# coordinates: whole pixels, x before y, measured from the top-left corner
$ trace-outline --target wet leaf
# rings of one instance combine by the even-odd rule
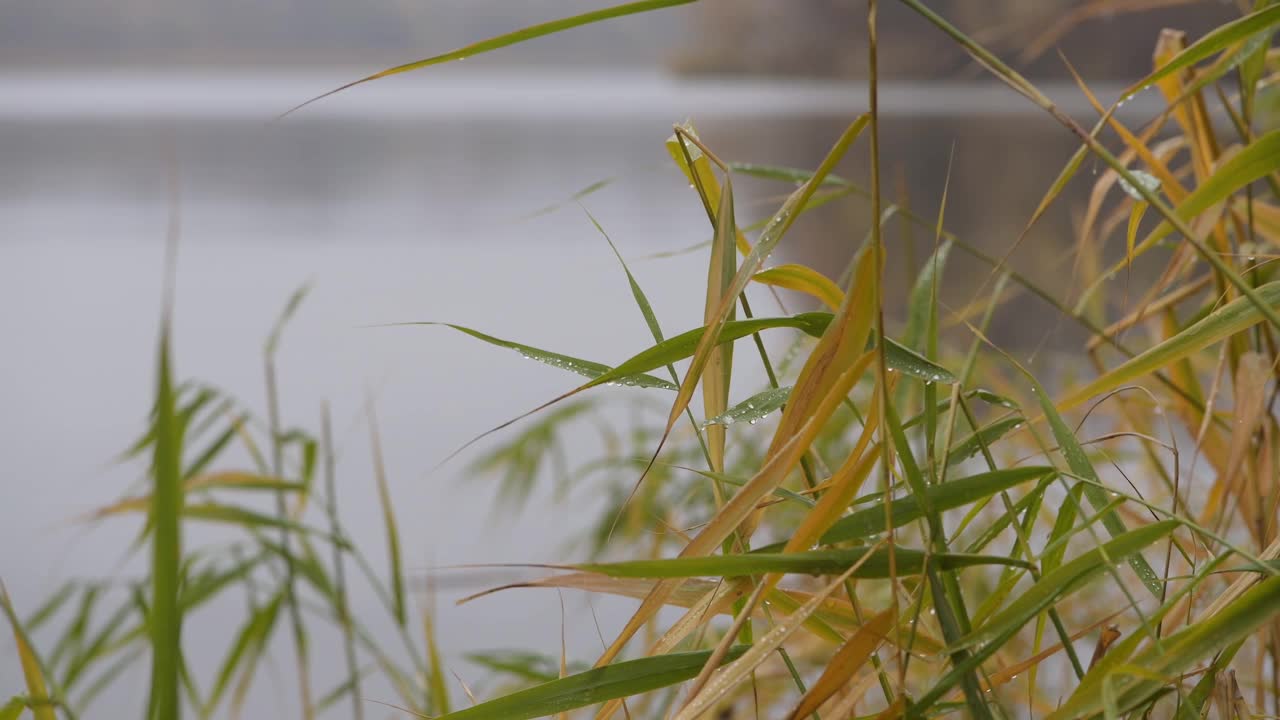
[[[760,271],[752,278],[755,282],[805,293],[819,300],[832,310],[838,309],[843,299],[844,293],[833,281],[810,267],[796,264],[784,264]]]
[[[1211,56],[1252,35],[1265,32],[1280,23],[1280,6],[1272,6],[1257,11],[1239,19],[1219,26],[1196,42],[1184,49],[1175,57],[1122,94],[1122,100],[1130,98],[1145,89],[1154,85],[1160,80]]]
[[[728,426],[740,422],[754,423],[785,405],[792,390],[791,385],[778,388],[772,388],[761,392],[733,406],[723,413],[706,421],[703,426],[715,424]]]
[[[696,676],[711,655],[710,650],[670,654],[616,663],[558,679],[441,716],[435,720],[526,720],[593,705],[612,699],[626,697],[677,684]],[[731,650],[725,659],[731,662],[747,650],[743,646]]]
[[[888,578],[891,567],[891,555],[896,561],[896,572],[902,576],[922,573],[926,561],[935,563],[944,570],[984,565],[1004,565],[1018,567],[1031,567],[1024,561],[1001,556],[950,554],[938,555],[905,548],[881,549],[854,548],[839,550],[820,550],[792,553],[756,553],[600,563],[578,564],[575,569],[618,577],[649,578],[733,577],[772,573],[820,575],[837,575],[862,562],[852,577],[867,578]]]
[[[533,360],[592,379],[610,375],[606,382],[648,388],[658,388],[675,390],[676,386],[669,381],[652,376],[629,372],[617,373],[607,365],[545,350],[491,336],[464,326],[437,322],[412,322],[404,325],[420,325],[449,327],[492,345],[516,351],[526,358]],[[659,363],[647,369],[659,367],[666,363]]]

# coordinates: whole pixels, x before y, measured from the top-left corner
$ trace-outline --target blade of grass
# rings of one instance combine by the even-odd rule
[[[317,101],[358,85],[399,74],[470,57],[566,30],[619,17],[692,3],[697,0],[640,0],[573,16],[546,22],[477,42],[452,51],[417,61],[393,67],[349,83],[308,100],[288,110],[277,117],[277,121]]]
[[[237,633],[218,671],[213,685],[202,709],[201,716],[207,719],[215,714],[226,690],[237,673],[249,680],[255,675],[255,669],[270,640],[284,596],[283,592],[277,592],[269,602],[253,611]]]
[[[1023,427],[1025,420],[1021,415],[1014,415],[981,427],[978,431],[955,443],[947,453],[946,466],[951,467],[977,455],[1012,431],[1017,430]]]
[[[890,576],[890,556],[896,557],[898,575],[914,575],[923,572],[927,561],[945,569],[956,569],[984,565],[1003,565],[1026,568],[1029,564],[1022,560],[996,556],[927,553],[923,551],[897,547],[872,551],[862,548],[782,553],[748,553],[744,554],[580,564],[571,566],[580,571],[595,572],[613,577],[649,578],[734,577],[772,573],[820,575],[836,575],[844,572],[854,565],[860,565],[851,577],[866,578],[886,578]]]
[[[74,580],[63,582],[50,596],[48,600],[29,615],[22,624],[29,631],[34,631],[55,615],[73,596],[78,583]]]
[[[28,701],[24,698],[20,696],[14,696],[2,707],[0,707],[0,720],[18,720],[22,713],[27,709]]]
[[[729,408],[722,413],[705,421],[704,426],[715,424],[726,426],[745,421],[753,425],[761,419],[785,405],[793,388],[789,386],[767,389]]]
[[[149,518],[154,529],[152,560],[152,606],[149,620],[152,649],[152,662],[149,716],[155,720],[175,720],[181,716],[179,668],[182,662],[181,637],[183,618],[179,602],[181,582],[182,534],[181,522],[184,506],[181,453],[183,440],[176,416],[175,395],[170,362],[170,331],[166,312],[158,343],[157,383],[153,420],[154,445],[151,469],[153,488]]]
[[[513,350],[521,354],[524,358],[533,360],[592,379],[610,375],[614,376],[608,382],[647,388],[657,388],[676,390],[677,386],[669,381],[652,376],[639,373],[620,375],[613,373],[614,369],[606,365],[494,337],[470,328],[455,324],[426,321],[401,324],[406,325],[441,326],[448,327],[495,346]],[[661,363],[654,367],[662,367]]]
[[[359,666],[356,652],[353,626],[347,592],[347,585],[342,547],[337,541],[331,544],[334,576],[334,610],[343,635],[343,645],[347,676],[346,684],[350,688],[353,720],[360,720],[364,718]],[[341,538],[345,541],[339,520],[336,481],[335,449],[331,425],[330,405],[326,402],[321,407],[321,440],[324,456],[324,474],[327,516],[329,523],[329,531],[335,539]],[[320,701],[318,708],[323,708],[324,702]]]
[[[1254,12],[1239,19],[1219,26],[1196,42],[1183,50],[1173,59],[1122,93],[1121,100],[1128,100],[1138,93],[1155,85],[1158,81],[1211,56],[1248,37],[1265,32],[1280,24],[1280,6],[1271,6]]]
[[[366,404],[375,477],[386,537],[392,597],[394,601],[394,616],[398,624],[403,628],[407,622],[407,615],[404,588],[400,541],[396,517],[387,479],[375,409],[371,394]]]
[[[600,667],[513,693],[440,717],[435,720],[528,720],[588,706],[616,698],[622,698],[677,684],[695,676],[710,656],[710,650],[670,654],[622,662]],[[737,659],[747,648],[740,647],[732,650],[726,660]]]
[[[447,683],[444,676],[444,666],[439,649],[435,619],[435,597],[434,586],[428,590],[426,601],[422,604],[421,615],[429,673],[427,680],[428,692],[428,712],[443,714],[451,713],[451,704]]]
[[[17,707],[19,715],[22,710],[29,706],[36,720],[57,720],[53,703],[46,680],[46,672],[43,663],[37,654],[19,620],[4,585],[0,583],[0,605],[10,625],[16,647],[17,655],[27,687],[27,696]],[[6,708],[14,707],[14,702],[10,701]]]
[[[308,638],[295,592],[295,557],[292,547],[291,527],[293,523],[289,513],[286,494],[279,490],[275,495],[275,514],[280,527],[279,541],[285,568],[283,591],[283,601],[290,620],[301,707],[304,720],[313,720],[315,713],[311,689]],[[282,431],[276,358],[283,333],[309,292],[310,284],[303,284],[291,294],[273,326],[264,347],[263,364],[271,454],[270,473],[276,477],[284,478],[285,450],[290,437]],[[237,697],[243,699],[249,679],[246,674],[237,690]]]
[[[738,234],[734,215],[733,186],[727,175],[715,218],[715,230],[711,250],[704,308],[704,324],[709,326],[718,321],[717,313],[720,300],[724,292],[732,282],[736,271],[736,252],[733,244]],[[727,408],[732,375],[733,355],[733,343],[719,344],[712,349],[702,374],[702,388],[704,417],[714,417],[724,413]],[[711,471],[724,472],[724,457],[727,432],[724,425],[705,426]],[[736,318],[732,307],[724,320],[731,322]]]
[[[871,618],[848,639],[825,666],[819,678],[787,717],[787,720],[800,720],[813,714],[829,699],[842,689],[866,663],[872,654],[886,638],[894,624],[895,616],[893,610],[888,609]]]
[[[1054,468],[1029,466],[987,472],[926,487],[923,497],[936,513],[964,506],[1032,480],[1040,480],[1056,472]],[[820,540],[824,545],[867,537],[886,531],[886,510],[882,507],[869,507],[855,512],[836,521]],[[904,526],[923,517],[922,498],[915,495],[909,495],[891,502],[888,514],[895,526]]]

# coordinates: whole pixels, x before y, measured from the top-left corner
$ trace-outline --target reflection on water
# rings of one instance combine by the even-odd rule
[[[341,500],[354,533],[370,548],[382,543],[360,411],[366,387],[374,391],[410,569],[475,562],[564,560],[563,544],[604,501],[579,491],[572,504],[551,503],[544,494],[518,518],[489,513],[495,483],[466,475],[457,463],[431,474],[430,467],[471,436],[566,389],[574,381],[551,369],[439,329],[366,327],[403,320],[447,320],[608,363],[646,346],[648,335],[610,251],[573,202],[552,213],[529,215],[605,178],[615,181],[583,200],[627,256],[635,257],[696,244],[708,236],[705,215],[661,147],[672,121],[693,116],[705,140],[725,158],[812,168],[860,105],[859,95],[822,87],[726,86],[715,92],[662,81],[569,89],[569,79],[547,94],[515,83],[501,103],[470,85],[409,95],[413,112],[387,111],[387,95],[350,93],[278,125],[262,121],[332,79],[291,91],[277,85],[254,85],[233,114],[208,85],[148,96],[133,85],[81,87],[89,96],[9,78],[0,83],[6,97],[26,100],[0,112],[0,306],[0,329],[9,349],[0,383],[0,457],[6,502],[0,504],[0,573],[17,602],[29,608],[62,577],[125,574],[136,565],[122,555],[137,528],[122,520],[87,529],[68,520],[122,494],[141,469],[109,463],[135,436],[148,407],[171,167],[177,167],[182,234],[176,311],[178,372],[215,383],[261,411],[261,344],[278,308],[295,287],[309,281],[315,289],[286,336],[280,361],[287,423],[314,427],[321,399],[332,402],[338,417]],[[986,248],[1001,250],[1014,238],[1074,145],[1068,135],[1038,115],[948,119],[925,93],[891,95],[900,106],[884,131],[886,177],[926,217],[936,210],[951,148],[955,147],[947,225]],[[554,594],[502,594],[459,609],[446,602],[474,588],[465,582],[442,591],[441,639],[448,651],[513,646],[555,647],[559,631]],[[799,224],[779,255],[822,265],[832,276],[866,233],[866,204],[852,199],[825,207]],[[700,325],[704,269],[699,255],[633,264],[669,333]],[[1024,266],[1063,287],[1054,248],[1067,248],[1066,213],[1055,210],[1034,235]],[[742,221],[764,216],[788,188],[743,180]],[[221,641],[240,607],[225,607],[193,619],[188,642]],[[590,657],[599,644],[589,623],[570,626],[570,654]],[[894,257],[920,259],[933,238],[918,229],[912,250],[895,228]],[[594,600],[604,625],[616,622],[630,603]],[[960,262],[952,275],[961,289],[973,287],[982,266]],[[840,172],[865,178],[865,152],[859,150]],[[574,439],[570,452],[590,453],[594,440]],[[259,688],[266,708],[278,699],[268,688]],[[319,687],[338,675],[321,665]],[[221,537],[197,528],[193,541]],[[356,613],[376,600],[357,596]],[[1078,186],[1063,207],[1081,203]]]

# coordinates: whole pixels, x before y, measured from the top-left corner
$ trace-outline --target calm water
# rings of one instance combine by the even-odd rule
[[[496,481],[463,473],[464,460],[430,474],[436,462],[477,433],[574,385],[574,378],[439,328],[368,328],[371,323],[443,319],[607,363],[647,346],[647,333],[609,248],[575,205],[528,217],[601,179],[616,180],[583,201],[629,258],[690,246],[707,238],[706,217],[661,147],[673,121],[693,116],[708,141],[728,158],[812,167],[863,101],[861,89],[815,84],[676,82],[658,75],[531,77],[443,74],[440,80],[391,81],[330,99],[280,124],[264,125],[279,110],[353,76],[353,72],[252,77],[219,75],[0,76],[0,331],[6,346],[0,373],[0,574],[18,606],[30,609],[63,578],[124,576],[137,567],[125,554],[138,526],[136,518],[86,526],[74,518],[122,495],[143,469],[111,462],[136,436],[149,406],[171,167],[180,180],[181,243],[177,281],[176,344],[178,374],[211,382],[262,410],[261,347],[278,307],[303,282],[315,288],[287,332],[280,358],[286,423],[314,428],[322,398],[333,404],[340,449],[340,498],[348,525],[367,548],[383,543],[361,407],[366,388],[375,394],[407,563],[421,577],[431,565],[574,559],[563,543],[592,520],[600,502],[586,488],[557,504],[542,490],[522,515],[491,513]],[[1073,145],[1046,120],[1020,115],[1021,101],[1004,89],[887,88],[889,172],[906,175],[915,202],[934,208],[952,142],[959,147],[948,218],[998,248],[1010,241]],[[441,640],[453,660],[464,650],[514,647],[557,648],[560,608],[554,592],[505,593],[458,609],[451,600],[477,586],[465,582],[440,594]],[[701,255],[634,264],[668,333],[700,324]],[[832,207],[798,230],[787,255],[832,268],[860,241],[866,212],[854,205]],[[233,603],[193,618],[186,637],[205,662],[216,663],[241,607]],[[569,623],[570,655],[589,660],[600,646],[592,623]],[[595,600],[606,635],[632,606],[630,602]],[[293,695],[272,692],[265,683],[253,701],[258,708],[288,707]],[[19,684],[16,667],[0,661],[0,692],[14,692]],[[340,670],[320,660],[317,687],[327,688]],[[767,204],[745,200],[739,212],[752,219],[770,211]],[[144,687],[141,675],[110,699],[122,703]],[[588,459],[595,440],[571,439],[570,453]],[[483,674],[461,661],[450,666],[472,684]],[[786,189],[743,183],[757,200]],[[355,612],[378,616],[373,598],[361,594]],[[570,595],[569,611],[583,618],[585,599]],[[286,651],[273,672],[291,681]],[[192,541],[225,538],[201,528]],[[372,684],[367,694],[391,700],[385,688]],[[623,396],[635,390],[606,387],[601,394]],[[988,113],[992,126],[973,122],[977,111]]]

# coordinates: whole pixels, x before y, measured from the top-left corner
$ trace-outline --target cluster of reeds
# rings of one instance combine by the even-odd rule
[[[1057,298],[946,228],[944,205],[928,216],[886,202],[881,187],[876,71],[876,0],[868,0],[869,112],[852,120],[814,171],[725,162],[687,125],[678,125],[666,146],[706,213],[712,239],[699,255],[708,265],[703,326],[668,338],[631,269],[623,272],[653,339],[650,348],[612,366],[450,326],[483,341],[588,379],[537,410],[474,467],[504,472],[510,492],[525,492],[602,384],[629,385],[660,403],[665,420],[639,429],[577,476],[602,475],[616,500],[594,536],[597,551],[623,560],[579,564],[520,587],[566,588],[637,598],[639,608],[589,669],[537,655],[486,658],[491,666],[545,681],[453,711],[427,614],[420,643],[409,618],[391,503],[379,472],[392,567],[384,582],[344,534],[333,499],[327,419],[320,437],[280,427],[274,399],[263,424],[213,389],[175,382],[162,329],[152,427],[132,452],[150,455],[150,489],[102,512],[142,514],[152,568],[102,621],[100,587],[71,585],[24,619],[5,602],[29,685],[0,715],[83,710],[123,666],[152,658],[150,718],[177,718],[183,705],[206,716],[242,693],[277,626],[292,638],[306,716],[350,696],[359,715],[361,674],[384,673],[412,713],[451,718],[533,718],[591,708],[596,717],[848,717],[1251,718],[1280,714],[1280,429],[1275,412],[1280,290],[1268,249],[1280,242],[1280,137],[1274,108],[1280,57],[1270,46],[1280,6],[1261,0],[1195,43],[1169,32],[1157,39],[1153,71],[1105,107],[1080,80],[1100,119],[1085,128],[1007,64],[917,0],[900,0],[1081,143],[1026,225],[1029,230],[1089,159],[1102,165],[1080,232],[1076,296]],[[1042,383],[983,334],[993,316],[1029,294],[1051,304],[1092,337],[1080,353],[1097,371],[1087,384]],[[805,212],[840,198],[867,202],[875,224],[847,232],[864,239],[837,282],[806,266],[767,262]],[[212,683],[185,674],[181,622],[202,604],[233,589],[248,593],[251,610]],[[884,264],[896,248],[884,229],[892,222],[926,227],[935,245],[906,294],[906,324],[887,327]],[[571,28],[692,0],[646,0],[540,25],[380,73],[360,82],[447,62]],[[411,659],[405,667],[346,610],[349,573],[377,589]],[[308,626],[317,621],[341,628],[349,679],[316,694],[308,682]],[[949,258],[960,252],[989,264],[990,276],[975,303],[952,309],[937,300]],[[776,210],[755,224],[739,225],[733,183],[743,176],[772,178],[795,188]],[[809,293],[824,310],[771,316],[746,301],[752,283]],[[245,538],[227,548],[184,548],[181,528],[191,520],[232,524]],[[1140,92],[1160,93],[1168,108],[1142,127],[1127,127],[1114,116],[1118,105]],[[870,148],[870,178],[839,177],[835,167],[857,142]],[[43,654],[28,642],[29,632],[67,615],[63,637]],[[220,454],[237,443],[256,459],[250,472],[217,470]],[[767,388],[730,388],[743,362],[764,366]],[[1105,283],[1137,263],[1158,270],[1145,287]],[[253,511],[236,498],[266,491],[278,498],[275,514]],[[266,346],[267,387],[273,387],[276,332]],[[660,609],[680,610],[675,623],[658,623]]]

